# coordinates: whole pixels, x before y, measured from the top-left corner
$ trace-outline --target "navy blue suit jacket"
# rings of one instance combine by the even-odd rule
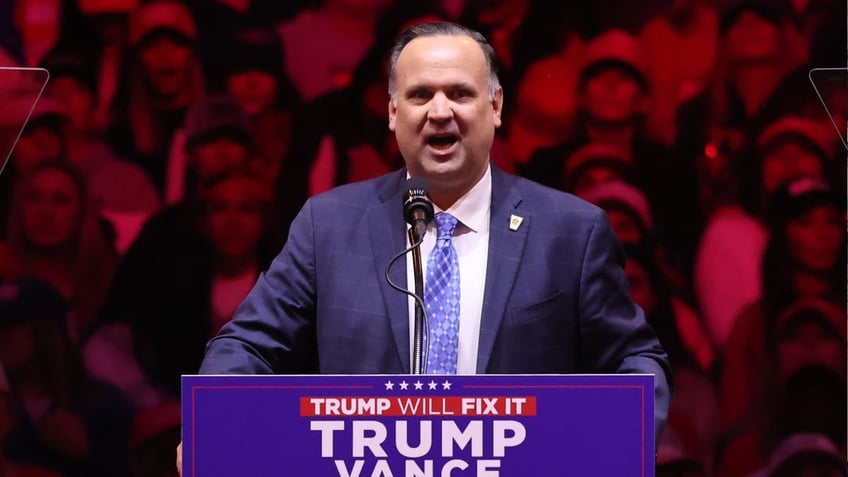
[[[640,310],[632,301],[623,269],[624,254],[602,210],[575,197],[493,169],[489,254],[482,312],[477,363],[477,373],[636,373],[655,374],[657,436],[665,420],[670,398],[670,370],[666,356]],[[250,374],[304,372],[336,374],[400,374],[410,372],[408,297],[388,286],[384,273],[391,257],[407,246],[401,196],[407,173],[403,170],[372,180],[346,185],[309,199],[291,225],[288,242],[227,325],[210,341],[200,372],[204,374]],[[403,286],[407,280],[405,260],[398,260],[391,269],[392,281]],[[509,223],[513,214],[524,218],[518,230],[510,230]]]

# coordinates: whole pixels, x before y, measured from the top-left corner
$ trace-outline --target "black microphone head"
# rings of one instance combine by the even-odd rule
[[[429,195],[429,189],[425,180],[419,177],[413,177],[407,180],[404,190],[403,200],[404,215],[406,222],[414,226],[416,221],[422,218],[422,214],[426,225],[433,219],[434,213],[434,208]]]

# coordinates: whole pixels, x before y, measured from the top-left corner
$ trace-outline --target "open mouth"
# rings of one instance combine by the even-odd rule
[[[446,150],[450,148],[458,141],[458,137],[453,134],[437,134],[430,136],[427,140],[427,144],[431,147],[438,150]]]

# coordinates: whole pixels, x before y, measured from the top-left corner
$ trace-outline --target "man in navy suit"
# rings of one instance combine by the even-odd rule
[[[410,373],[412,307],[408,297],[390,287],[384,274],[391,257],[408,246],[402,202],[403,187],[408,177],[420,177],[427,181],[436,212],[448,212],[458,220],[452,239],[458,259],[458,332],[455,373],[642,373],[656,375],[655,397],[658,435],[666,418],[670,396],[668,359],[639,308],[631,300],[623,268],[624,255],[601,209],[572,196],[505,173],[491,166],[489,156],[496,128],[501,125],[503,94],[493,65],[495,52],[481,35],[451,23],[418,24],[402,34],[390,57],[389,119],[407,168],[372,180],[346,185],[309,199],[292,223],[286,245],[260,279],[233,318],[209,344],[200,372],[206,374],[240,374],[306,372],[337,374]],[[394,282],[412,284],[411,260],[397,262],[389,271]],[[436,221],[430,223],[422,247],[423,263],[436,244]]]

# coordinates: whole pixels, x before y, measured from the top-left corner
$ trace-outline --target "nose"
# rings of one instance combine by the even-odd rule
[[[430,103],[430,107],[428,113],[428,119],[435,122],[442,122],[452,118],[453,113],[450,100],[442,92],[435,94]]]

